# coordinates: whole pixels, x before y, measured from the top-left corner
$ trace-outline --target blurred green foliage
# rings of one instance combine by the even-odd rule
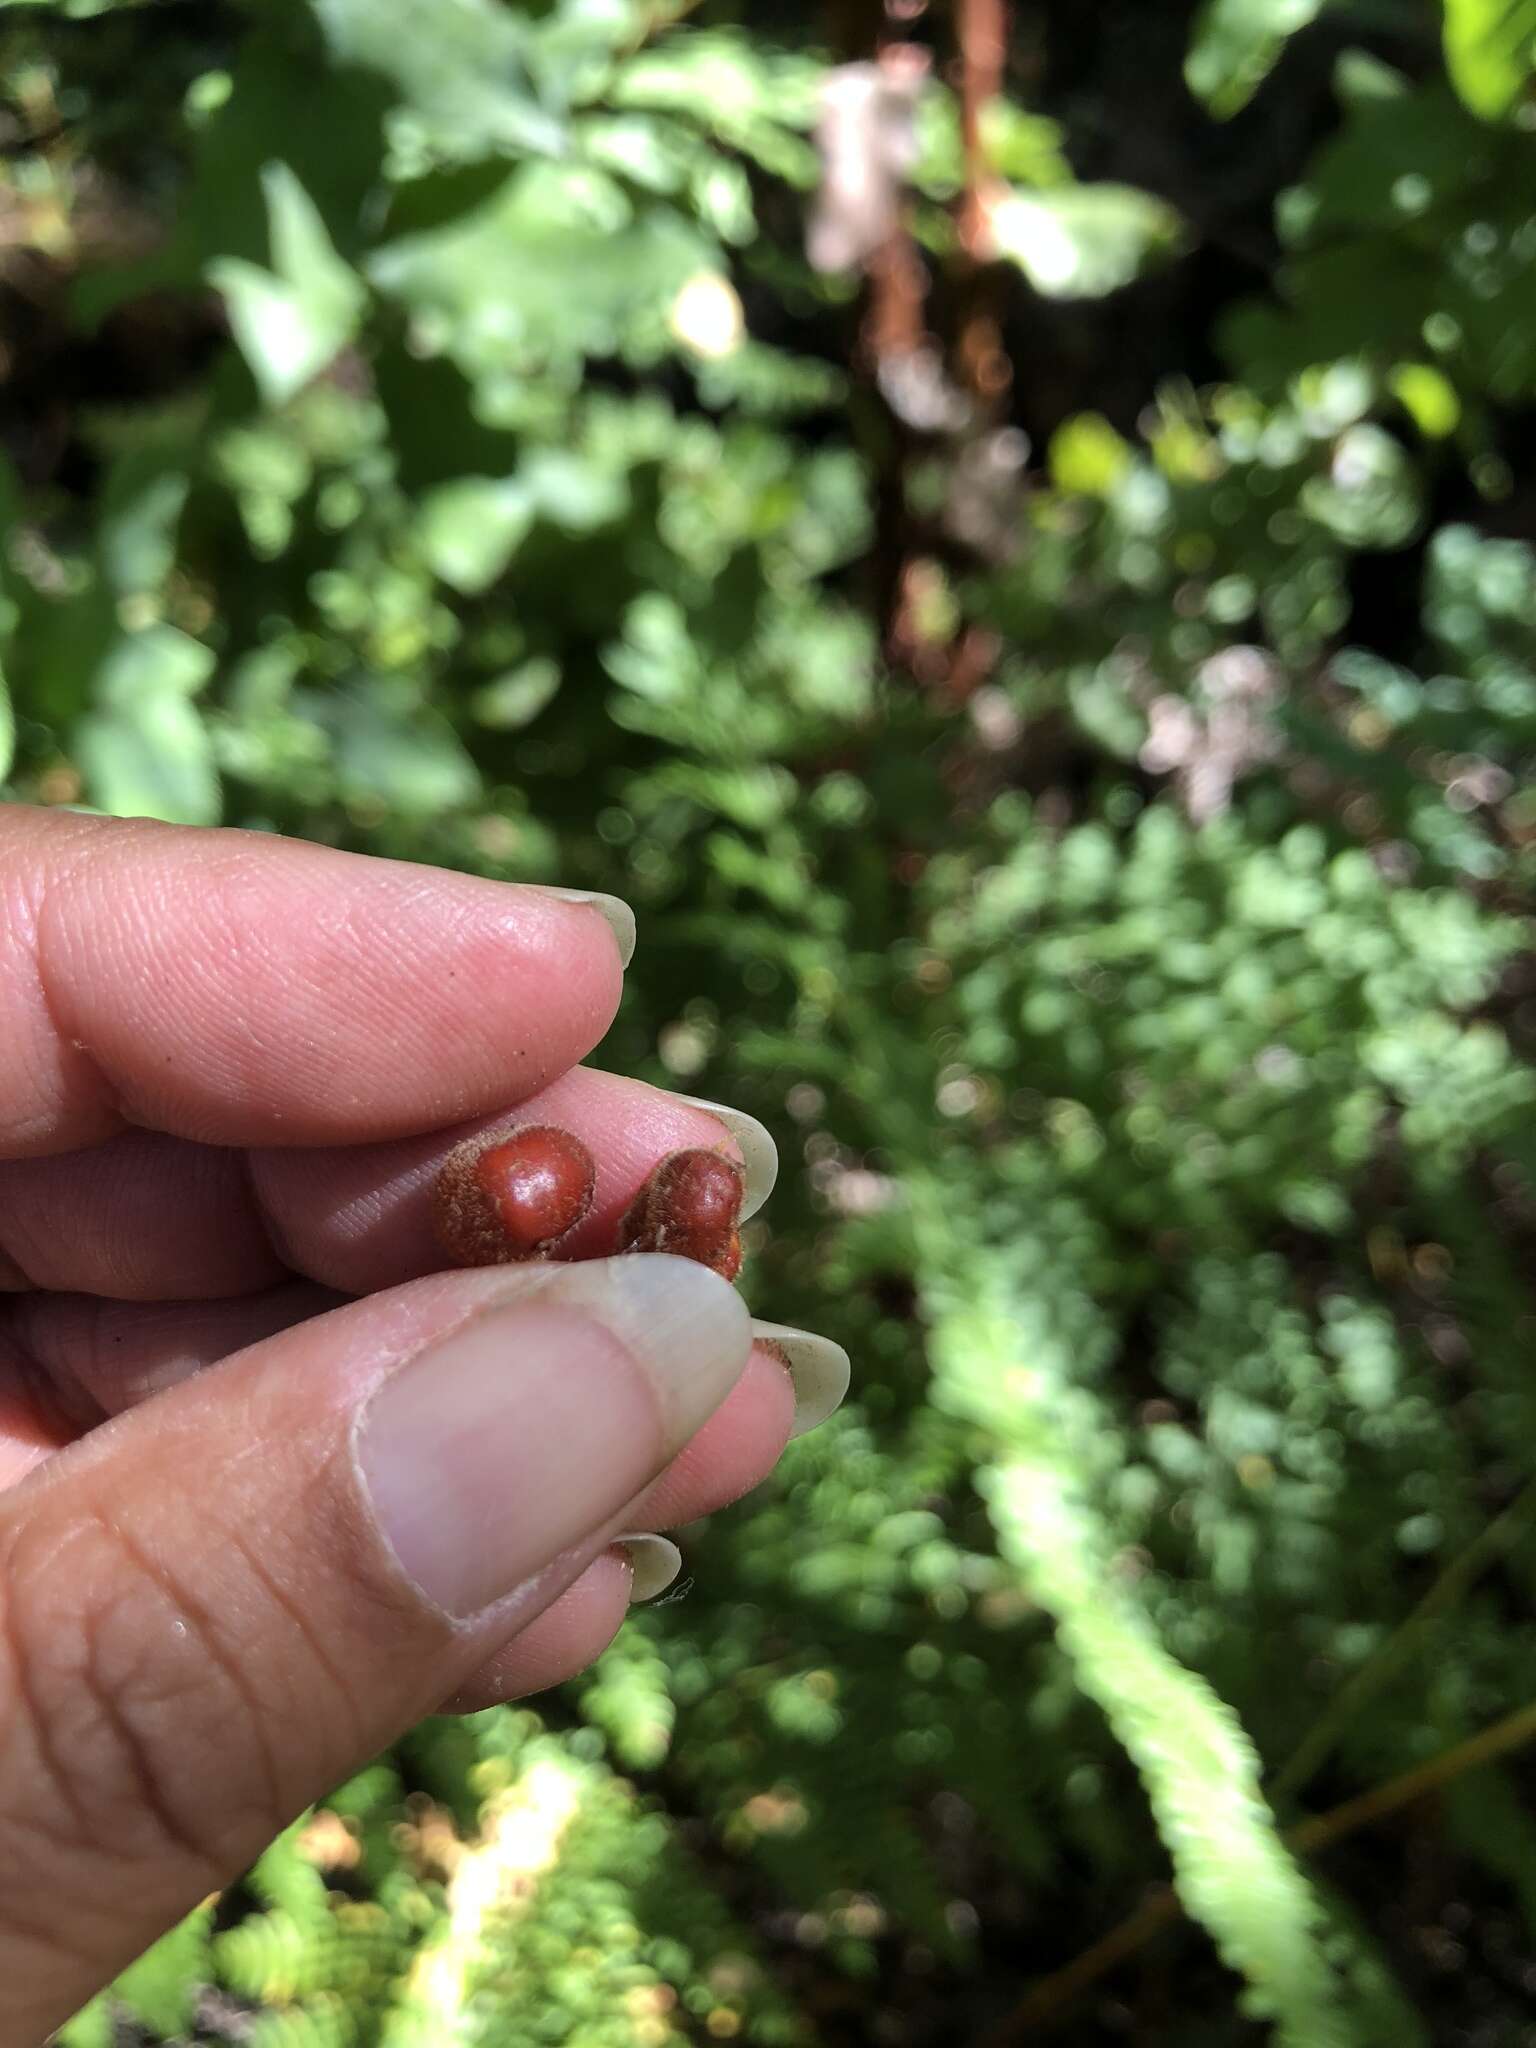
[[[1529,2040],[1536,1864],[1518,1757],[1303,1868],[1276,1828],[1399,1776],[1536,1697],[1525,1492],[1533,1467],[1536,616],[1528,462],[1536,396],[1536,18],[1527,0],[1210,0],[1171,49],[1158,118],[1207,153],[1238,123],[1268,182],[1223,213],[1204,177],[1158,179],[1143,91],[1062,7],[1023,8],[1006,97],[988,107],[990,292],[1013,368],[1014,405],[913,417],[872,372],[854,277],[807,261],[827,28],[794,10],[622,0],[294,0],[258,7],[7,0],[0,9],[6,549],[0,563],[0,766],[13,799],[299,834],[377,853],[622,892],[638,907],[642,943],[605,1063],[750,1107],[776,1130],[788,1170],[750,1245],[753,1296],[854,1351],[856,1399],[749,1504],[690,1534],[690,1592],[644,1616],[559,1700],[424,1727],[297,1828],[66,2030],[68,2048],[150,2040],[279,2044],[948,2042],[987,2031],[1170,1871],[1191,1921],[1051,2015],[1066,2039],[1378,2044]],[[957,106],[938,66],[917,107],[909,212],[949,334],[976,290],[953,207],[965,184]],[[1170,348],[1130,399],[1118,360],[1139,321]],[[881,589],[893,526],[905,535],[903,639]],[[952,682],[969,645],[988,650],[979,688]]]

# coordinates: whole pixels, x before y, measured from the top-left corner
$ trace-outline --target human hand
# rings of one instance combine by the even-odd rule
[[[469,1708],[559,1682],[590,1660],[618,1627],[635,1578],[663,1584],[676,1552],[649,1533],[722,1506],[767,1473],[790,1433],[836,1405],[847,1361],[826,1341],[756,1326],[724,1279],[678,1257],[611,1253],[623,1209],[661,1158],[684,1147],[722,1147],[745,1165],[749,1204],[772,1183],[772,1144],[750,1121],[577,1065],[613,1018],[630,936],[623,907],[238,833],[196,832],[15,808],[0,812],[0,1814],[0,2044],[30,2048],[199,1900],[235,1876],[292,1817],[438,1705]],[[429,1222],[436,1167],[458,1140],[512,1110],[579,1135],[598,1164],[595,1206],[555,1263],[443,1273]]]

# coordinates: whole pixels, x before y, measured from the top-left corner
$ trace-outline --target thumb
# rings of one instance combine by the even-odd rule
[[[247,1865],[281,1827],[442,1699],[573,1580],[623,1523],[623,1511],[726,1397],[750,1355],[750,1320],[737,1294],[703,1266],[659,1255],[573,1265],[444,1275],[358,1303],[280,1335],[96,1431],[0,1498],[0,2042],[33,2042],[70,2015],[163,1930]]]

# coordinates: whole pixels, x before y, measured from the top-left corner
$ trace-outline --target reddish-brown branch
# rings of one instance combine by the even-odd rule
[[[1008,0],[957,0],[956,23],[966,182],[958,211],[959,258],[950,279],[959,288],[952,362],[929,326],[929,270],[912,231],[910,194],[902,190],[887,234],[863,256],[866,288],[858,341],[858,367],[882,400],[883,436],[877,459],[876,607],[886,661],[938,701],[959,707],[987,680],[996,661],[993,635],[968,626],[953,636],[934,632],[934,605],[924,603],[938,566],[916,532],[907,499],[907,476],[918,448],[949,438],[957,454],[970,436],[996,418],[1012,378],[995,297],[999,274],[992,262],[987,218],[993,184],[986,151],[987,111],[1002,89],[1007,52]],[[896,105],[912,97],[931,63],[927,49],[910,39],[910,24],[926,11],[927,0],[882,0],[864,18],[873,40],[872,58]]]
[[[986,147],[985,128],[988,107],[1002,96],[1006,66],[1009,22],[1007,0],[957,0],[956,8],[961,78],[961,117],[965,191],[958,221],[962,244],[975,262],[989,261],[992,253],[987,202],[993,174]]]
[[[997,185],[987,146],[987,111],[1000,99],[1004,88],[1009,32],[1009,0],[956,0],[956,23],[959,51],[964,187],[957,214],[957,233],[969,273],[963,285],[964,305],[956,342],[956,369],[961,384],[985,411],[996,411],[1011,385],[1012,367],[1004,344],[999,313],[991,220]]]
[[[1312,1816],[1284,1832],[1283,1841],[1299,1854],[1314,1854],[1473,1771],[1536,1741],[1536,1705],[1522,1707],[1479,1734],[1322,1815]],[[1133,1913],[1062,1969],[1035,1985],[989,2038],[988,2048],[1009,2048],[1034,2038],[1060,2021],[1082,1993],[1181,1916],[1182,1907],[1171,1886],[1153,1890]]]
[[[902,223],[869,258],[867,265],[868,293],[860,347],[869,366],[875,371],[890,358],[910,356],[931,345],[925,319],[925,306],[928,286],[926,270],[906,222]]]
[[[867,260],[865,310],[858,344],[862,368],[884,398],[889,443],[877,486],[876,597],[884,654],[893,667],[911,672],[907,589],[913,554],[905,485],[911,456],[910,424],[891,400],[891,378],[929,352],[937,361],[939,353],[927,326],[928,271],[913,236],[905,198],[895,228]],[[875,40],[874,60],[894,84],[921,76],[928,68],[928,52],[906,38],[914,9],[900,0],[883,0]]]

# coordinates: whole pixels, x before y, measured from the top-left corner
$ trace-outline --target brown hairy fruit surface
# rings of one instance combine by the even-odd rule
[[[692,1259],[733,1280],[740,1274],[742,1255],[738,1225],[745,1191],[742,1170],[724,1155],[703,1148],[677,1152],[660,1162],[636,1195],[620,1226],[620,1247],[625,1251],[667,1253]]]
[[[591,1212],[596,1166],[583,1141],[559,1127],[536,1126],[467,1140],[450,1154],[438,1174],[435,1192],[435,1223],[440,1242],[456,1263],[469,1267],[522,1262],[548,1257]]]

